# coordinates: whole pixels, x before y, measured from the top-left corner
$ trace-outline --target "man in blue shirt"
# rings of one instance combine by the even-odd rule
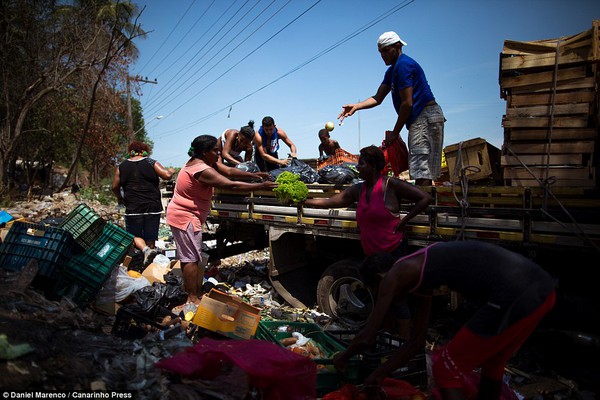
[[[443,142],[443,133],[445,119],[441,108],[436,102],[423,70],[417,62],[402,52],[402,47],[408,45],[394,32],[385,32],[378,38],[378,49],[385,64],[389,66],[379,87],[376,94],[361,102],[342,106],[343,110],[339,115],[340,123],[343,119],[352,115],[358,110],[376,107],[382,103],[388,93],[392,92],[392,100],[397,113],[397,119],[392,131],[386,131],[385,144],[390,145],[400,137],[400,132],[405,125],[408,129],[409,169],[410,176],[417,185],[425,186],[430,185],[441,173],[441,158]]]

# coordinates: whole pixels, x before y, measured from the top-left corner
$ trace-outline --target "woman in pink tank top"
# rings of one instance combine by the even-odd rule
[[[361,245],[366,256],[381,252],[391,253],[397,251],[403,240],[403,227],[415,216],[425,210],[432,200],[431,196],[423,190],[397,178],[382,176],[385,160],[382,150],[373,145],[361,149],[358,165],[359,177],[364,181],[356,184],[329,198],[311,199],[306,200],[304,205],[308,207],[327,208],[342,208],[357,203],[356,219],[360,230]],[[400,217],[400,208],[402,200],[415,204],[404,217]]]
[[[360,237],[363,253],[367,256],[383,252],[399,257],[408,253],[408,244],[404,239],[403,228],[413,217],[425,210],[432,200],[431,196],[419,188],[399,179],[381,175],[386,163],[383,151],[378,147],[372,145],[361,149],[358,165],[359,176],[363,181],[327,199],[310,199],[305,201],[304,205],[308,207],[331,208],[347,207],[357,202],[356,220],[360,231]],[[410,311],[407,305],[403,303],[398,305],[389,319],[390,329],[396,331],[400,336],[408,339],[410,332]],[[415,204],[403,218],[400,214],[400,208],[402,200]]]

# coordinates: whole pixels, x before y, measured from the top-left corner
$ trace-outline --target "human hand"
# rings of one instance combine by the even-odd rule
[[[339,352],[333,355],[333,362],[335,369],[343,373],[346,371],[347,367],[347,357],[345,356],[345,352]]]
[[[400,138],[400,135],[398,134],[394,134],[393,131],[386,130],[385,133],[385,142],[386,146],[392,145],[391,144],[392,142],[398,138]]]
[[[285,166],[289,166],[287,165],[291,164],[292,158],[290,157],[291,158],[283,159],[279,160],[279,164],[285,167]]]
[[[272,181],[266,181],[261,183],[260,182],[261,188],[262,189],[272,189],[277,187],[278,185],[278,184]]]
[[[254,174],[256,177],[261,179],[265,181],[271,181],[272,179],[272,175],[267,172],[258,172]]]
[[[356,110],[356,106],[353,104],[347,104],[342,106],[342,112],[338,115],[337,119],[339,119],[339,126],[343,125],[343,120],[347,117],[352,116]]]

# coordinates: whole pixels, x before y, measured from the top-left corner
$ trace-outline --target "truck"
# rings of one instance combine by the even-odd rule
[[[289,304],[298,308],[318,306],[319,310],[351,326],[360,327],[371,312],[374,299],[359,279],[358,270],[363,258],[358,227],[355,220],[355,207],[340,209],[318,209],[294,205],[280,204],[271,191],[258,191],[244,193],[216,190],[209,221],[217,226],[213,237],[217,242],[215,257],[224,256],[241,249],[235,249],[236,243],[245,246],[244,250],[269,247],[269,277],[274,288]],[[463,240],[481,240],[495,243],[526,255],[553,270],[574,270],[579,266],[593,264],[600,254],[600,198],[595,190],[576,188],[551,189],[522,187],[471,186],[450,185],[422,187],[433,196],[433,201],[426,211],[411,220],[405,230],[410,247],[415,249],[440,241]],[[307,184],[310,198],[329,197],[344,189],[349,185],[320,184]],[[402,203],[401,214],[405,214],[412,205]]]
[[[415,249],[439,241],[464,240],[481,240],[495,243],[521,253],[536,261],[560,279],[561,291],[572,298],[567,316],[598,311],[589,304],[598,304],[589,297],[595,290],[594,281],[580,277],[596,276],[600,244],[600,196],[598,180],[600,117],[600,20],[595,20],[590,30],[571,36],[525,42],[506,40],[500,58],[500,95],[508,104],[503,118],[504,142],[500,150],[479,137],[445,147],[447,175],[433,186],[422,188],[433,196],[433,203],[407,225],[405,232],[410,246]],[[240,193],[216,190],[209,221],[217,227],[214,234],[217,244],[213,256],[218,257],[252,249],[268,247],[270,251],[269,276],[274,288],[287,302],[296,307],[318,306],[320,310],[351,326],[361,326],[372,310],[373,298],[358,278],[357,269],[363,258],[354,208],[323,210],[279,203],[271,191]],[[308,184],[310,197],[329,197],[348,187],[340,184]],[[402,212],[409,210],[412,204],[402,204]],[[582,320],[592,320],[588,314]]]

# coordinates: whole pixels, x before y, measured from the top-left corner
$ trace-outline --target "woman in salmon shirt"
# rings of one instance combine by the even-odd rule
[[[201,135],[194,139],[188,152],[190,158],[180,171],[177,178],[173,197],[167,208],[166,221],[171,228],[182,266],[184,288],[188,295],[188,302],[198,304],[200,292],[198,285],[204,274],[204,266],[201,262],[202,244],[202,228],[210,211],[213,192],[215,187],[238,191],[270,190],[278,185],[273,182],[250,183],[230,180],[215,169],[220,154],[216,137],[208,135]],[[246,178],[248,173],[235,168],[219,165],[219,171],[233,178],[237,177]]]

